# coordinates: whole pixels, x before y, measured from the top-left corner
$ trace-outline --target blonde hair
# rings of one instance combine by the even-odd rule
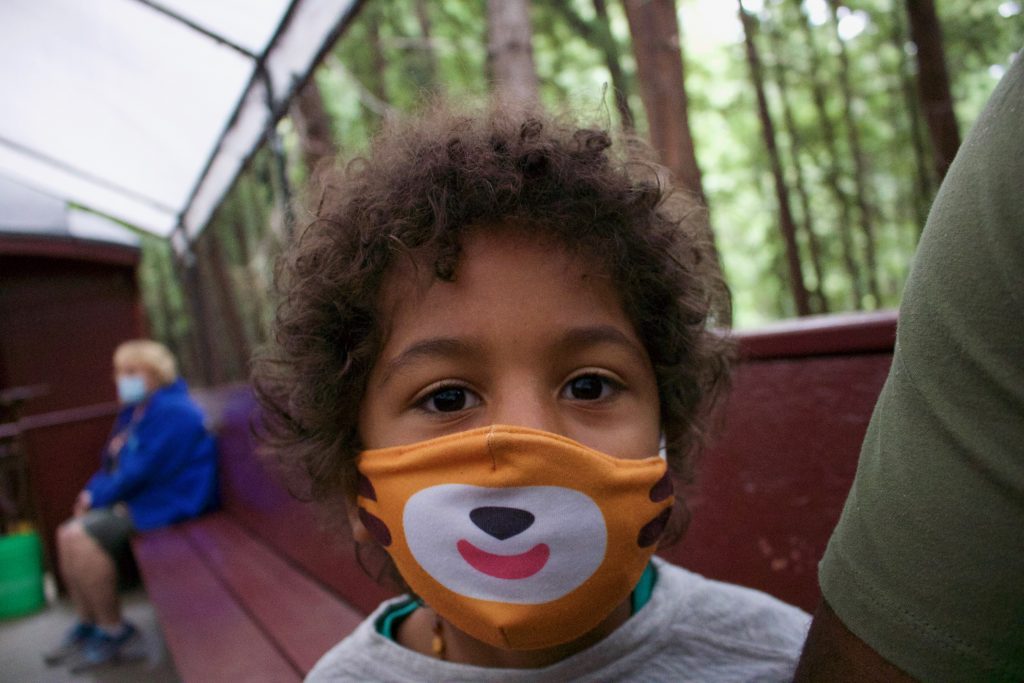
[[[156,341],[145,339],[125,341],[116,348],[113,358],[113,363],[116,368],[124,363],[134,361],[149,368],[161,386],[169,385],[177,379],[177,364],[173,355],[166,346]]]

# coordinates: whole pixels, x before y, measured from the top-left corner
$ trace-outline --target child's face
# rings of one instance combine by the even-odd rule
[[[490,234],[471,232],[465,238],[454,283],[433,279],[431,266],[398,265],[389,278],[381,306],[387,332],[385,344],[370,375],[361,408],[359,426],[363,446],[368,449],[407,444],[491,424],[523,426],[560,434],[615,457],[637,459],[657,454],[659,443],[659,402],[656,381],[648,355],[626,315],[609,279],[585,258],[509,229]]]

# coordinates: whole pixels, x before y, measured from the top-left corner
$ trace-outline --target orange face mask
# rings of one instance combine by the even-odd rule
[[[656,456],[637,461],[615,458],[558,435],[520,427],[490,426],[405,446],[365,451],[359,457],[358,515],[367,529],[388,552],[411,589],[450,623],[483,642],[507,649],[539,649],[569,642],[591,631],[628,597],[640,577],[671,514],[673,488],[665,461]]]

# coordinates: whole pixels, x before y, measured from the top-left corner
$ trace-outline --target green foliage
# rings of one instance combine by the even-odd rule
[[[800,38],[807,14],[798,14],[792,0],[766,0],[757,15],[761,29],[757,41],[769,80],[768,93],[779,144],[785,159],[792,159],[793,138],[783,125],[783,97],[792,111],[801,167],[809,190],[811,211],[823,249],[824,289],[833,310],[897,306],[917,238],[937,184],[933,176],[925,125],[904,95],[904,85],[915,98],[916,71],[903,3],[890,0],[848,0],[840,16],[855,13],[866,20],[863,31],[843,42],[849,58],[854,117],[868,172],[865,188],[874,220],[881,301],[851,299],[852,283],[842,264],[842,208],[828,185],[829,156],[834,153],[841,188],[851,199],[857,190],[842,112],[836,27],[829,21],[809,23],[819,67],[814,72],[808,44]],[[783,251],[777,226],[777,207],[741,44],[726,44],[687,62],[692,125],[719,246],[734,296],[737,326],[755,325],[793,313],[787,283],[779,263]],[[962,134],[976,117],[996,82],[994,76],[1021,44],[1022,16],[1001,17],[998,1],[950,0],[941,4],[945,42]],[[815,77],[828,87],[825,113],[833,122],[835,140],[827,139],[811,91]],[[679,3],[684,29],[687,14],[709,4],[704,0],[690,0]],[[814,281],[805,238],[801,243],[805,280]],[[853,234],[859,268],[863,269],[864,234]],[[789,75],[783,92],[773,74],[776,64]],[[918,128],[924,159],[915,157],[914,126]],[[849,206],[850,222],[858,222],[858,207]],[[795,168],[786,167],[792,193]],[[823,0],[807,0],[805,10],[811,5],[825,6]],[[773,45],[768,37],[774,30],[782,39]],[[794,197],[790,200],[801,219]]]
[[[973,121],[981,110],[1003,68],[1008,64],[1011,53],[1024,47],[1024,3],[1001,0],[947,0],[936,3],[942,25],[947,58],[958,117],[965,132],[965,124]],[[999,11],[1012,12],[1015,4],[1017,13],[1004,16]]]
[[[937,181],[932,170],[927,130],[916,105],[916,65],[903,0],[845,0],[839,14],[845,31],[860,24],[863,30],[845,34],[850,104],[867,171],[863,185],[856,184],[840,83],[839,36],[822,0],[766,0],[759,4],[757,42],[765,68],[767,92],[791,195],[801,179],[809,195],[806,214],[794,195],[791,200],[798,223],[810,221],[821,244],[822,289],[832,311],[895,306]],[[731,0],[677,0],[692,126],[717,242],[735,301],[735,321],[740,328],[794,315],[778,222],[778,209],[734,4]],[[435,92],[457,101],[487,96],[485,2],[456,3],[403,0],[369,0],[314,75],[333,126],[334,138],[345,158],[360,154],[388,111],[408,111]],[[202,239],[216,239],[232,292],[207,292],[213,311],[237,307],[245,343],[252,347],[264,339],[273,310],[272,263],[282,241],[281,187],[275,183],[270,154],[264,149],[248,165],[216,214]],[[604,53],[591,34],[596,18],[593,0],[532,0],[533,48],[544,104],[558,108],[569,106],[618,128],[620,122],[610,89],[611,79]],[[944,0],[938,4],[961,134],[966,134],[1011,55],[1024,44],[1024,15],[1008,0]],[[192,313],[166,244],[145,240],[140,278],[153,334],[184,350],[194,347]],[[647,125],[636,85],[628,28],[620,2],[609,0],[610,28],[631,90],[628,94],[639,136],[646,135]],[[873,223],[881,301],[875,301],[864,288],[866,238],[861,229],[856,193],[862,192]],[[305,177],[295,132],[286,119],[279,128],[287,146],[288,178],[298,187]],[[800,234],[801,257],[808,286],[816,285],[808,234]],[[844,228],[860,275],[861,299],[844,258]],[[230,335],[219,332],[214,340],[220,355],[231,355]],[[824,110],[815,104],[814,83],[825,88]],[[418,11],[426,11],[426,33]],[[822,116],[833,126],[829,136]],[[202,260],[210,250],[197,249]]]
[[[150,336],[163,341],[179,360],[183,374],[192,377],[198,374],[192,356],[187,351],[193,329],[193,321],[188,313],[184,290],[180,285],[175,270],[174,254],[168,241],[147,234],[140,234],[141,258],[138,270],[138,282],[147,316]]]

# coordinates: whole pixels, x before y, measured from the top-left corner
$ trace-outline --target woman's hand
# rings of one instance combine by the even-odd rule
[[[79,517],[83,515],[91,508],[92,498],[91,492],[84,490],[79,493],[79,494],[73,507],[73,517]]]

